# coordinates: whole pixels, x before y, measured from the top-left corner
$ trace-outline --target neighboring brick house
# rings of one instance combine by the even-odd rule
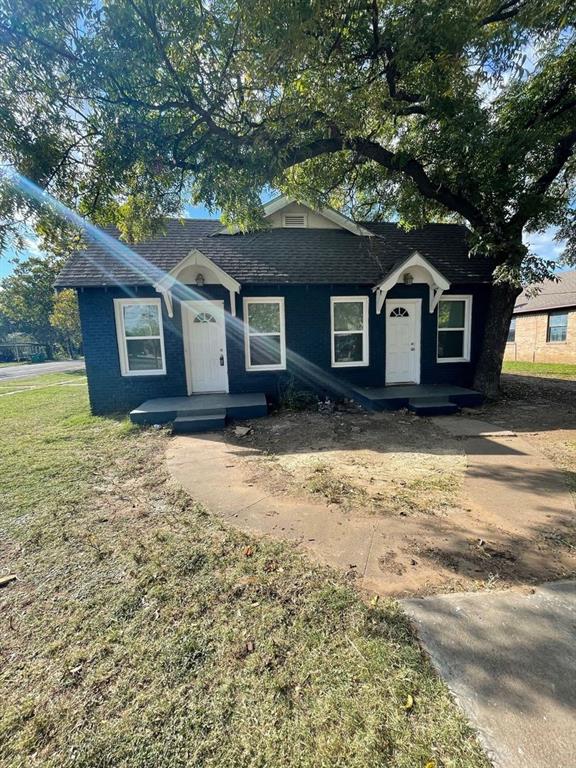
[[[164,233],[129,247],[116,240],[117,232],[109,228],[68,261],[56,284],[77,289],[92,412],[100,414],[136,408],[145,401],[181,399],[189,412],[189,395],[211,403],[275,401],[293,384],[320,394],[367,399],[358,388],[373,388],[369,397],[430,412],[436,407],[442,412],[478,401],[478,393],[461,390],[472,385],[483,332],[492,268],[488,259],[469,252],[467,228],[451,224],[434,224],[406,232],[394,223],[357,223],[330,209],[315,210],[282,197],[265,205],[266,229],[245,235],[214,220],[167,220]]]
[[[576,270],[560,273],[557,280],[548,280],[536,286],[536,293],[533,287],[519,296],[514,312],[505,353],[505,360],[545,363],[576,363]]]

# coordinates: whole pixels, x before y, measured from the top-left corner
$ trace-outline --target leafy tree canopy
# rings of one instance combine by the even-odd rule
[[[572,236],[576,90],[575,6],[571,0],[365,0],[344,3],[331,0],[213,0],[109,0],[105,4],[88,0],[0,0],[0,154],[22,173],[95,221],[117,221],[126,236],[140,237],[165,214],[180,211],[183,195],[223,209],[227,217],[247,228],[260,224],[260,190],[268,183],[302,197],[349,208],[358,217],[386,217],[397,211],[405,224],[456,216],[468,222],[480,243],[502,262],[505,249],[507,274],[516,276],[525,253],[519,245],[522,230],[558,225]],[[0,209],[6,226],[23,207],[23,201],[5,184]],[[53,237],[55,222],[44,216],[42,233]]]
[[[68,289],[55,293],[54,282],[63,265],[63,258],[52,255],[46,256],[34,256],[17,263],[13,273],[0,282],[0,339],[6,337],[11,338],[16,334],[23,334],[35,341],[49,346],[60,345],[71,357],[81,349],[81,335],[77,296],[74,290]]]
[[[509,287],[496,292],[486,336],[496,367],[519,282],[543,276],[547,268],[522,246],[522,233],[557,225],[569,241],[567,257],[576,261],[576,217],[574,187],[576,131],[576,6],[572,0],[187,0],[37,0],[0,0],[0,156],[16,169],[95,222],[116,222],[126,237],[139,238],[160,224],[163,215],[180,211],[183,200],[203,201],[246,229],[261,225],[260,191],[267,184],[309,200],[347,209],[357,218],[398,216],[408,227],[430,219],[458,218],[471,226],[474,246],[494,260],[496,282]],[[61,227],[47,211],[23,198],[6,182],[0,194],[0,215],[5,233],[17,216],[33,214],[46,239],[54,240]]]
[[[12,325],[12,330],[28,334],[40,343],[52,344],[59,340],[58,334],[50,322],[50,316],[54,308],[55,291],[54,282],[62,266],[62,261],[53,257],[39,257],[35,256],[17,264],[12,274],[2,280],[0,287],[0,315],[6,318]]]
[[[77,295],[75,290],[71,289],[64,289],[57,293],[54,298],[52,311],[49,317],[49,321],[51,325],[59,334],[65,346],[70,357],[72,357],[81,347],[82,340]]]

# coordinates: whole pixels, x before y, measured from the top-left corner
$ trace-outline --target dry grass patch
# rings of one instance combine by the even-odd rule
[[[444,686],[433,673],[395,602],[366,606],[346,581],[331,571],[312,565],[287,545],[257,540],[224,528],[168,480],[162,459],[169,436],[165,431],[139,431],[123,420],[90,417],[84,388],[52,385],[0,399],[0,452],[4,500],[0,513],[0,558],[2,572],[15,572],[19,580],[0,591],[2,638],[0,662],[0,765],[7,768],[178,768],[182,767],[355,768],[381,764],[391,768],[487,768],[488,764]],[[415,703],[406,709],[409,694]]]
[[[369,496],[366,490],[341,477],[325,462],[318,462],[313,467],[308,477],[307,487],[312,493],[321,495],[330,503],[339,504],[347,509],[368,506]]]
[[[431,423],[403,412],[370,414],[351,411],[332,414],[319,414],[314,412],[286,413],[256,424],[250,443],[256,452],[245,462],[252,480],[277,493],[303,498],[308,495],[339,506],[346,511],[385,515],[406,514],[442,515],[458,504],[466,462],[461,445],[441,434]]]

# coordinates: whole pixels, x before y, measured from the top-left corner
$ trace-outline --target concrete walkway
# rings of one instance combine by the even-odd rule
[[[397,560],[397,555],[392,552],[387,520],[366,514],[346,513],[336,505],[329,507],[322,503],[311,503],[271,494],[248,481],[244,460],[254,451],[249,443],[241,446],[227,442],[225,434],[211,433],[200,436],[186,435],[175,437],[169,445],[167,452],[167,466],[175,480],[212,512],[237,528],[256,535],[269,535],[292,542],[307,550],[320,562],[343,571],[360,587],[381,594],[412,594],[422,590],[426,580],[426,568],[416,568],[416,560],[412,560],[413,568]],[[414,539],[419,535],[419,523],[403,517],[403,536]],[[392,571],[381,568],[381,560],[394,559]],[[456,525],[451,545],[456,546],[461,533]]]
[[[402,601],[416,625],[422,642],[479,732],[497,768],[564,768],[576,764],[576,583],[561,582],[540,588],[455,594]],[[352,574],[360,587],[386,595],[429,593],[447,583],[447,573],[426,574],[426,555],[401,560],[402,545],[395,547],[389,518],[345,513],[340,509],[271,495],[247,479],[245,459],[255,452],[249,443],[233,445],[222,432],[196,436],[181,436],[171,440],[167,454],[168,467],[175,479],[210,510],[242,530],[291,540],[310,551],[316,559]],[[462,443],[468,464],[463,485],[468,508],[425,523],[407,517],[402,518],[401,542],[420,542],[425,530],[436,541],[436,551],[456,558],[459,573],[467,567],[465,553],[471,540],[493,540],[504,549],[513,546],[518,558],[514,565],[517,578],[530,581],[535,573],[546,574],[551,550],[541,545],[543,535],[561,535],[563,525],[573,524],[574,506],[561,472],[526,441],[491,424],[461,416],[437,418],[437,426]],[[399,570],[381,568],[382,561],[392,557]],[[488,559],[489,566],[498,572],[499,562]],[[553,547],[560,559],[567,548]]]
[[[65,361],[53,361],[40,363],[21,365],[17,364],[3,367],[0,367],[0,381],[17,379],[22,378],[31,378],[40,375],[51,373],[62,373],[71,371],[82,370],[85,364],[83,360],[69,360]]]
[[[484,518],[508,533],[516,536],[525,534],[526,529],[539,530],[549,523],[560,525],[570,522],[574,512],[574,505],[562,472],[527,441],[510,432],[487,422],[462,416],[445,416],[432,419],[437,426],[451,435],[462,439],[462,445],[467,458],[467,468],[464,481],[464,494],[473,506],[482,508]]]
[[[321,562],[346,571],[353,570],[360,577],[365,576],[375,528],[374,518],[351,518],[338,510],[329,510],[322,504],[308,504],[272,495],[246,481],[246,472],[240,461],[252,451],[249,443],[245,447],[228,443],[223,433],[213,433],[196,437],[191,435],[174,437],[167,451],[167,464],[172,475],[194,498],[202,503],[213,513],[226,519],[235,526],[250,533],[270,535],[297,543],[312,551]]]
[[[548,460],[538,454],[524,441],[489,424],[463,417],[444,417],[438,421],[444,428],[462,436],[469,463],[465,478],[466,508],[440,517],[421,518],[406,516],[397,520],[375,515],[345,512],[339,507],[272,494],[250,481],[245,460],[255,453],[249,441],[240,445],[228,442],[226,433],[178,436],[171,441],[167,453],[168,468],[179,483],[210,510],[240,529],[259,535],[270,535],[291,541],[308,550],[321,562],[342,570],[354,577],[360,587],[385,595],[404,596],[446,591],[448,585],[458,582],[458,573],[475,582],[504,567],[505,561],[476,556],[470,542],[489,541],[506,557],[511,557],[516,579],[550,579],[568,571],[567,550],[558,550],[556,562],[552,563],[548,549],[534,545],[534,540],[548,531],[558,531],[572,522],[574,507],[562,475]]]
[[[455,594],[402,601],[402,605],[415,623],[420,639],[438,672],[447,682],[458,702],[476,728],[485,747],[496,768],[567,768],[576,764],[576,581],[568,581],[545,585],[534,590]]]

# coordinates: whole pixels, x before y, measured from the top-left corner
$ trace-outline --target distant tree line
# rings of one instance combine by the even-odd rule
[[[17,263],[12,274],[0,281],[0,360],[9,361],[17,357],[10,345],[20,342],[35,342],[42,345],[48,358],[60,356],[75,357],[81,353],[81,337],[76,292],[70,289],[55,292],[54,281],[62,266],[62,257],[51,255],[31,256]]]

